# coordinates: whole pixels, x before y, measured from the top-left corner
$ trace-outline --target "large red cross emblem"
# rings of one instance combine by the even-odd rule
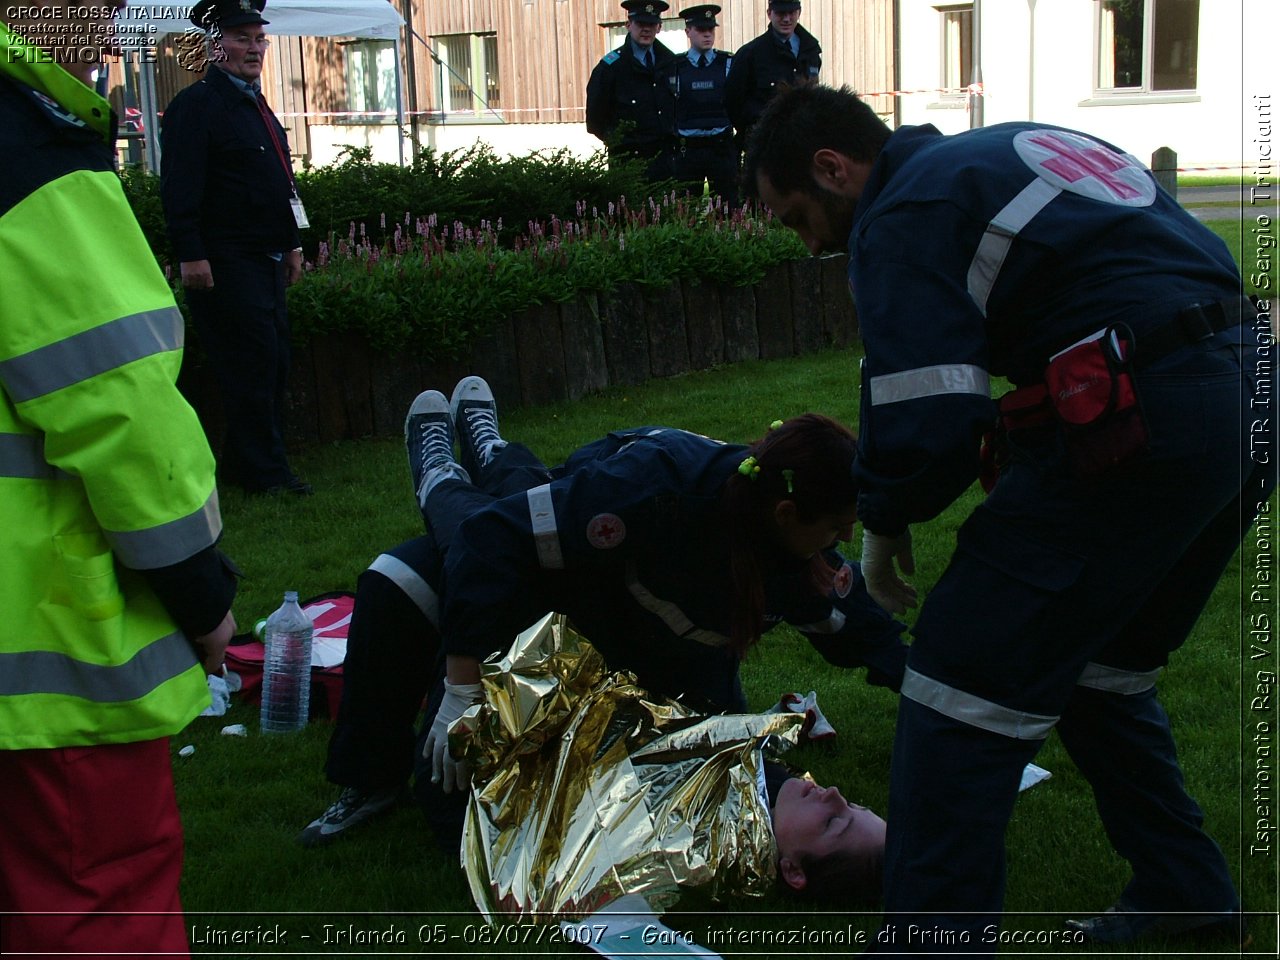
[[[1087,137],[1069,131],[1031,130],[1019,133],[1014,139],[1015,148],[1023,160],[1044,179],[1064,189],[1107,202],[1135,206],[1146,206],[1154,200],[1156,192],[1154,181],[1138,161]]]

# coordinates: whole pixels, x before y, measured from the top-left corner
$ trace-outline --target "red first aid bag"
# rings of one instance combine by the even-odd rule
[[[1148,447],[1147,429],[1133,379],[1130,344],[1117,327],[1109,327],[1053,356],[1046,371],[1046,384],[1050,403],[1063,427],[1067,451],[1074,475],[1083,479],[1093,478],[1144,453]]]
[[[355,600],[354,593],[339,591],[317,596],[302,602],[301,607],[315,625],[313,634],[310,717],[336,719],[341,698],[347,633]],[[264,643],[245,633],[227,648],[225,657],[227,669],[241,677],[240,696],[251,705],[260,705],[265,653]]]

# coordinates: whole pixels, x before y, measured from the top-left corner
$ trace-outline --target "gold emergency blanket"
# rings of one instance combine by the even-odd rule
[[[473,779],[461,854],[475,904],[488,921],[517,914],[542,923],[584,917],[627,893],[642,894],[657,912],[675,902],[679,887],[705,886],[710,893],[762,894],[774,883],[776,854],[767,802],[763,794],[762,745],[783,749],[797,742],[805,717],[792,713],[703,716],[675,702],[651,697],[626,673],[609,672],[600,654],[559,615],[548,615],[518,637],[504,658],[483,664],[484,700],[458,719],[450,730],[451,748],[472,763]]]

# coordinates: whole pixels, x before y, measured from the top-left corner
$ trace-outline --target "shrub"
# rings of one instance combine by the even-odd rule
[[[499,243],[504,223],[483,221],[476,227],[444,223],[434,215],[385,227],[391,238],[380,243],[351,225],[345,237],[322,245],[302,281],[290,289],[290,313],[296,335],[305,338],[316,333],[358,330],[378,349],[394,349],[410,343],[429,360],[456,358],[496,320],[534,305],[569,300],[582,291],[605,292],[626,281],[653,286],[683,280],[752,284],[773,264],[808,255],[796,236],[777,222],[670,194],[630,208],[624,198],[600,208],[577,201],[572,219],[531,222],[508,248]]]

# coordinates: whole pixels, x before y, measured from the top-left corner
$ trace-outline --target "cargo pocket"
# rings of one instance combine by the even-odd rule
[[[1003,704],[1024,703],[1031,686],[1040,686],[1045,669],[1054,672],[1063,652],[1056,627],[1062,614],[1060,597],[1077,583],[1086,565],[1085,558],[1057,545],[1034,539],[1016,524],[981,507],[958,531],[956,551],[946,572],[929,595],[915,627],[910,666],[942,682]]]

